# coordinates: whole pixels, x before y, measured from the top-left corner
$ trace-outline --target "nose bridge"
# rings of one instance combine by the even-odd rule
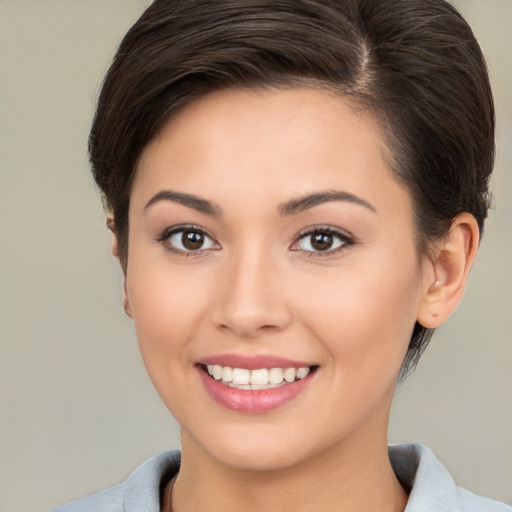
[[[214,321],[218,327],[229,330],[240,336],[252,338],[265,331],[280,330],[289,322],[289,315],[282,291],[282,272],[275,256],[273,257],[271,248],[252,242],[240,246],[233,250],[227,259],[219,277],[219,295],[214,311]]]

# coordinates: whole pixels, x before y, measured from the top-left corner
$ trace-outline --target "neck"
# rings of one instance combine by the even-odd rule
[[[182,465],[172,493],[172,512],[223,512],[227,510],[243,510],[248,512],[300,510],[304,512],[324,512],[335,510],[395,512],[403,512],[407,502],[407,494],[396,479],[388,458],[386,436],[382,439],[362,436],[358,443],[347,440],[291,467],[269,471],[254,471],[228,467],[221,465],[207,454],[197,452],[197,447],[185,437],[183,444],[183,454]]]

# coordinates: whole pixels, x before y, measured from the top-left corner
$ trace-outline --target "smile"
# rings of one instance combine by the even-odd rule
[[[311,368],[307,367],[293,368],[295,367],[281,368],[270,368],[250,369],[216,365],[206,365],[206,371],[212,378],[229,387],[241,390],[260,390],[271,389],[283,386],[305,378],[310,372]]]
[[[195,364],[198,375],[208,395],[218,404],[225,408],[238,413],[264,413],[279,408],[292,401],[307,390],[315,379],[319,366],[272,356],[245,357],[233,355],[224,355],[207,358]]]

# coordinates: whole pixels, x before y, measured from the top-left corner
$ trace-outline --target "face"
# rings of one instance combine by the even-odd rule
[[[222,91],[192,103],[171,119],[143,154],[132,191],[126,293],[147,370],[160,396],[181,425],[183,448],[231,467],[253,469],[278,469],[376,439],[385,443],[387,419],[394,386],[422,300],[422,279],[415,246],[410,195],[395,179],[385,163],[383,140],[376,125],[344,100],[321,91],[301,90]]]

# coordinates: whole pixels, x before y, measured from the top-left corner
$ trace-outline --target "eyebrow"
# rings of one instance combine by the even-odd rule
[[[148,202],[145,207],[146,210],[153,205],[161,201],[169,201],[181,204],[202,213],[210,215],[220,215],[220,208],[214,203],[194,195],[178,192],[171,190],[162,190],[153,196]]]
[[[290,200],[279,207],[280,214],[283,216],[293,215],[327,202],[340,201],[353,203],[364,207],[377,214],[377,211],[370,203],[355,195],[345,191],[340,191],[333,190],[329,191],[312,194],[296,199]],[[153,196],[145,206],[145,210],[160,201],[169,201],[181,204],[188,207],[205,214],[212,215],[219,215],[221,210],[216,204],[192,194],[188,194],[169,190],[162,190]]]
[[[344,191],[331,190],[331,191],[322,192],[309,195],[289,201],[280,206],[279,210],[282,216],[293,215],[312,208],[316,206],[327,202],[338,201],[353,203],[364,207],[377,214],[377,211],[375,207],[365,200],[351,193]]]

